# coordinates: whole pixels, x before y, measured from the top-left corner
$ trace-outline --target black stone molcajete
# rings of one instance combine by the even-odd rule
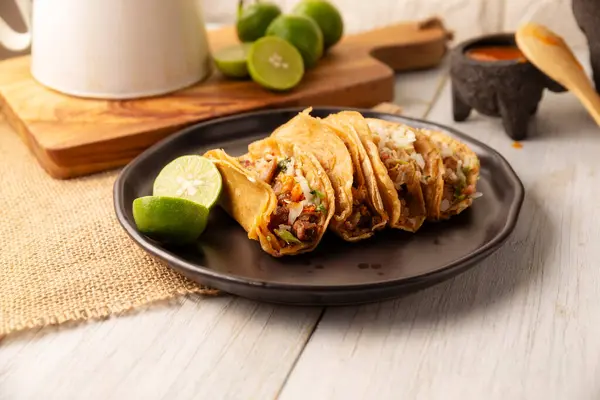
[[[583,32],[587,39],[590,52],[590,59],[596,91],[600,91],[600,0],[572,0],[572,6],[573,12],[578,25]]]
[[[530,117],[535,114],[545,88],[555,92],[565,92],[564,88],[544,74],[528,61],[511,60],[493,61],[478,61],[467,56],[466,52],[471,49],[483,46],[516,46],[514,34],[498,34],[477,38],[464,42],[453,49],[451,56],[451,71],[454,121],[463,121],[468,118],[472,109],[484,115],[502,118],[504,128],[507,134],[515,140],[521,140],[527,136]]]

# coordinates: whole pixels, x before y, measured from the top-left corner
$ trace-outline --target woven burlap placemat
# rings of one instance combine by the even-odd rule
[[[17,134],[12,131],[4,121],[0,119],[0,336],[26,329],[72,321],[100,318],[135,308],[151,302],[193,293],[213,293],[183,277],[150,257],[129,238],[116,219],[112,200],[113,184],[119,172],[110,172],[67,181],[53,180],[39,166]]]
[[[52,179],[41,168],[16,133],[0,117],[0,337],[25,329],[105,317],[157,301],[193,293],[202,294],[216,294],[215,290],[199,286],[149,256],[130,239],[121,227],[115,217],[112,198],[113,185],[119,171],[114,171],[66,181]],[[399,107],[389,104],[378,105],[377,110],[399,113]]]

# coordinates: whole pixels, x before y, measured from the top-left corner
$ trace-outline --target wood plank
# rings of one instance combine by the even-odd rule
[[[159,399],[163,398],[194,399],[274,398],[294,362],[301,351],[320,313],[321,308],[294,308],[265,305],[231,297],[192,298],[143,310],[136,314],[88,324],[85,328],[73,329],[69,327],[51,328],[39,332],[5,338],[0,349],[0,399]]]
[[[160,97],[123,101],[112,101],[81,99],[60,94],[39,85],[28,73],[29,57],[21,57],[0,62],[0,102],[9,121],[22,135],[41,164],[52,177],[69,178],[125,164],[155,142],[187,125],[214,118],[260,109],[291,106],[312,106],[325,105],[355,107],[370,107],[393,98],[394,80],[393,72],[411,70],[436,66],[442,60],[450,36],[441,23],[432,23],[428,20],[401,23],[353,36],[347,36],[327,54],[317,67],[307,72],[302,83],[291,92],[279,93],[267,91],[251,81],[226,80],[219,73],[191,88]],[[237,41],[233,27],[210,31],[209,38],[213,51]]]
[[[600,252],[596,245],[600,240],[597,174],[600,167],[598,156],[598,128],[571,94],[546,94],[537,118],[537,132],[518,149],[512,147],[512,142],[501,130],[500,121],[475,115],[469,121],[459,124],[451,122],[450,91],[447,85],[443,95],[430,114],[429,119],[451,125],[495,147],[510,161],[526,186],[526,198],[518,226],[505,246],[477,267],[452,280],[403,299],[367,306],[328,309],[284,387],[280,399],[454,399],[597,399],[600,388],[596,380],[600,370],[600,314],[596,310],[600,299],[600,271],[597,267]]]

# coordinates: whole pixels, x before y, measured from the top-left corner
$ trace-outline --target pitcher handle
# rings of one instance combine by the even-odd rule
[[[15,31],[0,17],[0,44],[9,50],[14,51],[22,51],[27,49],[31,43],[31,0],[15,0],[20,14],[23,19],[28,30],[26,33],[20,33]]]

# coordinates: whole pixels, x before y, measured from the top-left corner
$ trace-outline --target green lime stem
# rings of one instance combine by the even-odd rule
[[[238,1],[237,18],[239,19],[243,10],[244,0],[240,0]]]
[[[244,2],[244,0],[239,0],[238,3],[237,13],[237,17],[239,18],[243,10]],[[262,1],[260,0],[254,0],[254,3],[259,3]]]

